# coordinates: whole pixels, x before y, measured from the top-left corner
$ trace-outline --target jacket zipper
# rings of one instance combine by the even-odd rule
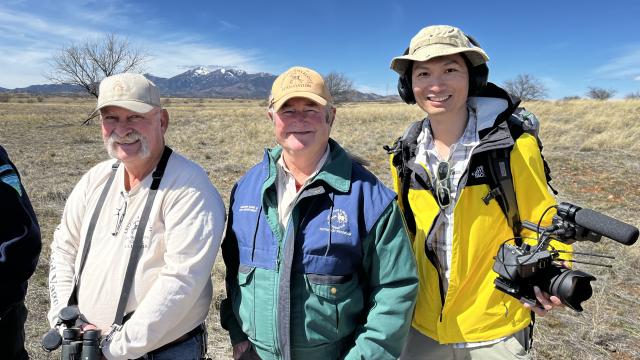
[[[433,226],[438,220],[442,216],[442,212],[439,212],[434,219],[431,227],[426,235],[425,242],[425,253],[428,259],[432,264],[436,270],[438,277],[439,293],[442,305],[439,318],[441,323],[443,319],[443,311],[446,299],[446,295],[444,291],[444,282],[442,276],[440,272],[440,263],[435,252],[429,250],[427,242],[434,228]],[[430,181],[430,172],[428,167],[424,164],[420,163],[420,164],[424,169],[428,178],[426,182],[422,177],[416,176],[415,179],[420,185],[431,193],[435,198],[434,189]]]
[[[440,263],[437,257],[436,253],[428,248],[428,244],[425,243],[425,252],[427,258],[432,264],[435,268],[438,275],[439,293],[442,305],[440,313],[439,320],[441,323],[443,319],[443,311],[445,304],[446,299],[446,295],[444,291],[444,283],[440,269]],[[435,227],[432,226],[429,231],[425,240],[426,242]],[[433,222],[434,225],[442,215],[441,211],[436,217]]]
[[[283,242],[282,246],[278,246],[277,268],[278,278],[278,285],[280,282],[280,278],[282,275],[280,267],[281,259],[281,251],[286,245],[287,241],[295,241],[295,234],[293,227],[293,216],[297,206],[301,200],[311,196],[316,196],[325,192],[323,187],[320,191],[304,194],[305,190],[309,188],[311,184],[307,184],[302,190],[295,200],[289,219],[287,222],[287,226],[284,230]],[[281,335],[278,329],[277,320],[275,323],[276,333],[276,339],[274,349],[275,355],[282,355],[282,350],[280,347]],[[314,201],[307,207],[307,210],[302,218],[297,222],[297,226],[300,226],[305,220],[310,211],[311,208],[317,197],[312,200]],[[277,305],[276,307],[276,318],[278,314]],[[291,286],[289,278],[289,287]],[[314,187],[312,191],[316,191]],[[294,232],[293,235],[289,232]],[[293,264],[289,265],[293,267]],[[277,294],[279,295],[279,290]]]

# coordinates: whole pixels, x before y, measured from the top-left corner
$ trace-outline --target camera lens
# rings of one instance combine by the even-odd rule
[[[562,267],[556,266],[552,266],[549,271],[539,285],[544,290],[550,294],[559,298],[563,304],[576,311],[581,312],[583,309],[580,304],[592,296],[592,290],[590,282],[597,279],[594,276],[578,270],[572,270]]]

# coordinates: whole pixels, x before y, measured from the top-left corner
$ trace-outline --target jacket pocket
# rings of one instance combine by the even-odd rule
[[[235,306],[236,317],[240,323],[243,331],[250,339],[255,339],[255,315],[256,303],[254,275],[255,267],[240,265],[238,272],[238,280],[239,290],[236,294],[236,297],[234,302]]]
[[[329,275],[305,274],[305,280],[308,293],[305,297],[302,317],[304,318],[304,329],[307,338],[314,346],[340,340],[351,334],[355,329],[358,323],[358,319],[363,307],[363,295],[358,278],[355,274],[341,275]]]

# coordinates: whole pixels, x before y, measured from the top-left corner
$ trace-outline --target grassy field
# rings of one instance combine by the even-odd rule
[[[93,99],[59,98],[21,98],[0,104],[0,141],[20,170],[40,221],[44,246],[36,273],[30,281],[27,303],[30,313],[27,325],[28,349],[33,359],[46,359],[46,354],[40,349],[40,337],[49,329],[45,315],[48,308],[47,279],[50,241],[55,227],[59,221],[67,197],[82,174],[98,162],[106,158],[97,121],[85,126],[79,125],[94,105]],[[541,137],[545,145],[544,153],[553,171],[553,185],[560,193],[557,198],[600,211],[636,226],[640,225],[640,189],[638,182],[640,171],[640,100],[606,101],[577,100],[564,102],[533,102],[524,105],[542,120]],[[596,244],[577,244],[576,249],[616,255],[612,269],[585,265],[577,267],[596,276],[593,297],[584,304],[585,311],[579,314],[569,310],[555,311],[546,318],[539,319],[535,334],[534,355],[539,359],[640,359],[640,246],[625,247],[606,239]],[[232,185],[248,168],[260,160],[264,148],[273,146],[271,123],[266,119],[265,101],[193,99],[169,99],[166,103],[171,119],[166,141],[170,146],[202,165],[227,203]],[[418,108],[396,103],[358,103],[339,107],[332,137],[354,153],[370,161],[369,168],[390,186],[387,156],[381,145],[391,143],[411,121],[422,116]],[[208,320],[209,334],[209,353],[215,359],[230,359],[230,347],[226,333],[219,327],[218,308],[224,293],[222,260],[219,256],[213,272],[215,293]]]

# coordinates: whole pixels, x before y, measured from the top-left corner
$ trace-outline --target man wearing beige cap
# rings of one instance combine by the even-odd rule
[[[553,196],[548,192],[544,166],[536,138],[512,125],[520,101],[488,81],[487,53],[473,40],[456,27],[438,25],[426,27],[414,36],[406,53],[393,59],[390,67],[400,75],[398,89],[403,100],[409,104],[417,104],[426,114],[426,118],[413,123],[390,151],[395,189],[407,224],[417,261],[419,288],[412,326],[401,359],[520,359],[529,357],[531,312],[541,315],[561,304],[557,297],[544,294],[537,288],[531,289],[540,305],[525,304],[495,288],[494,281],[498,275],[492,271],[494,259],[501,245],[515,236],[518,244],[527,236],[535,238],[535,233],[520,228],[520,219],[537,222],[549,207],[556,205]],[[548,224],[554,211],[549,211],[542,221],[543,225]],[[553,241],[555,249],[568,249],[565,245]]]
[[[106,359],[200,359],[205,353],[205,336],[202,325],[208,312],[212,294],[211,271],[223,231],[225,218],[223,201],[202,168],[165,145],[164,137],[169,121],[168,112],[162,108],[157,87],[142,75],[124,73],[105,78],[100,85],[98,103],[94,113],[100,115],[103,140],[111,159],[95,166],[82,177],[67,200],[61,222],[54,234],[51,250],[49,283],[51,306],[48,316],[52,326],[60,326],[61,310],[70,306],[78,309],[86,321],[81,327],[85,330],[99,328],[105,336],[101,351]]]
[[[229,216],[222,252],[226,267],[227,298],[221,303],[221,323],[230,333],[234,359],[395,359],[400,355],[413,309],[417,281],[414,261],[395,195],[330,137],[336,111],[322,77],[315,71],[301,67],[293,67],[279,76],[273,83],[268,111],[278,146],[265,152],[264,159],[239,180],[232,191]]]

